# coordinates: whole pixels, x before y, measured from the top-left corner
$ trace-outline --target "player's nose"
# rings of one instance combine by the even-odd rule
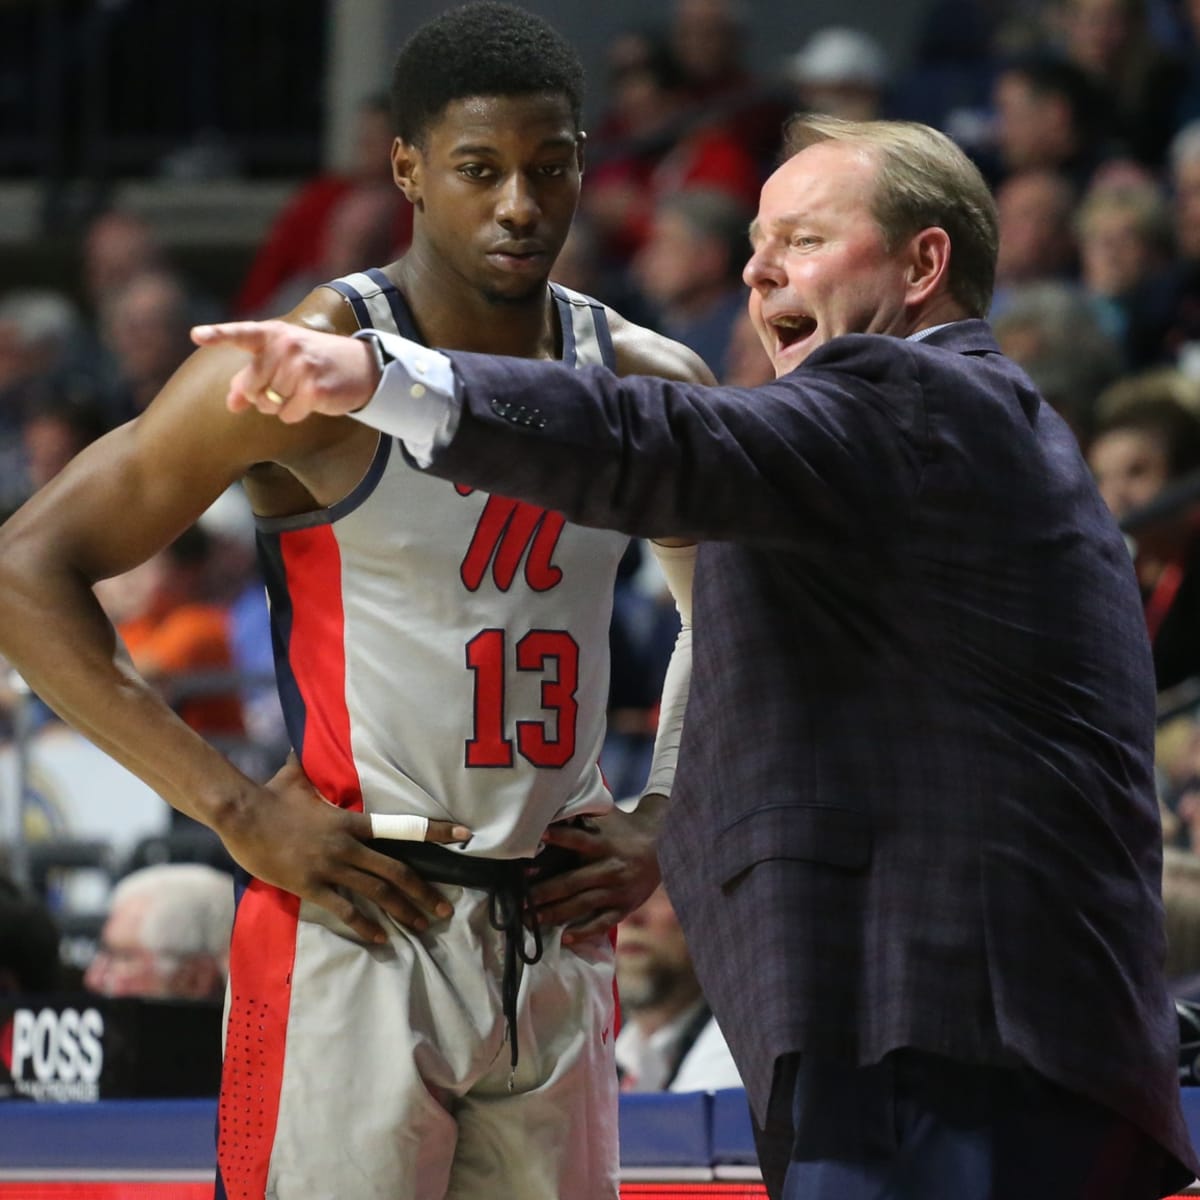
[[[540,217],[540,206],[527,178],[521,172],[513,172],[505,181],[498,196],[496,213],[498,222],[507,229],[526,230],[535,226]]]

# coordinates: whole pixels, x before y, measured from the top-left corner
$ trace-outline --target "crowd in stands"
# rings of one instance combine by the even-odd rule
[[[770,378],[770,366],[746,319],[741,271],[759,187],[777,159],[785,116],[805,108],[857,119],[889,117],[926,121],[948,132],[972,155],[994,190],[1002,234],[993,321],[1000,342],[1069,422],[1115,516],[1124,520],[1200,470],[1200,3],[1195,0],[936,0],[929,4],[909,63],[898,63],[869,31],[848,27],[819,28],[759,73],[747,61],[744,13],[734,0],[675,0],[662,24],[626,30],[608,45],[579,216],[554,277],[695,348],[721,381],[748,387]],[[363,101],[353,167],[309,180],[282,210],[232,296],[201,295],[176,268],[151,225],[130,211],[96,213],[80,241],[76,294],[22,287],[0,292],[0,512],[14,508],[103,431],[140,413],[190,351],[186,330],[198,319],[283,313],[320,280],[392,260],[407,244],[412,214],[390,179],[386,105],[373,96]],[[103,586],[104,602],[139,669],[174,696],[181,716],[207,735],[261,749],[259,769],[273,770],[286,748],[278,706],[263,681],[272,666],[265,607],[253,557],[253,525],[242,497],[234,492],[157,560]],[[1200,970],[1200,492],[1191,500],[1129,530],[1164,707],[1159,757],[1172,975],[1186,991]],[[614,611],[611,731],[603,765],[615,792],[626,796],[639,788],[654,730],[656,699],[677,625],[668,595],[635,542],[621,572]],[[703,1004],[683,983],[683,1006],[663,1017],[692,1030]],[[11,736],[20,695],[0,682],[0,722]]]

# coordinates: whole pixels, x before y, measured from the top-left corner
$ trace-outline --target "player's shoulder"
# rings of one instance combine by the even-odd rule
[[[331,286],[321,285],[314,288],[291,311],[280,315],[280,319],[321,332],[351,335],[360,327],[350,301]]]
[[[648,328],[638,325],[607,307],[606,311],[615,357],[615,369],[619,375],[651,375],[693,383],[710,384],[717,382],[702,358],[688,347]]]

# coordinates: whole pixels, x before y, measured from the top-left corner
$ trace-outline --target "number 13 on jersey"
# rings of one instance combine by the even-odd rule
[[[575,750],[578,705],[576,699],[579,669],[579,647],[571,636],[562,630],[530,630],[515,643],[511,665],[506,630],[494,628],[482,630],[466,644],[466,665],[475,675],[473,706],[474,732],[464,748],[467,767],[512,767],[514,760],[514,741],[506,725],[506,685],[509,669],[542,674],[540,698],[543,719],[517,719],[515,723],[515,750],[536,767],[561,767],[569,761]]]

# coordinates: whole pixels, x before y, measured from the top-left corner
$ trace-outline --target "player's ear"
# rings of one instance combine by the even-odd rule
[[[397,137],[393,143],[391,161],[394,182],[412,204],[416,207],[421,207],[421,154],[419,148],[414,144]]]
[[[578,170],[581,178],[584,172],[586,155],[585,148],[587,137],[586,131],[580,130],[576,136],[576,156]]]

